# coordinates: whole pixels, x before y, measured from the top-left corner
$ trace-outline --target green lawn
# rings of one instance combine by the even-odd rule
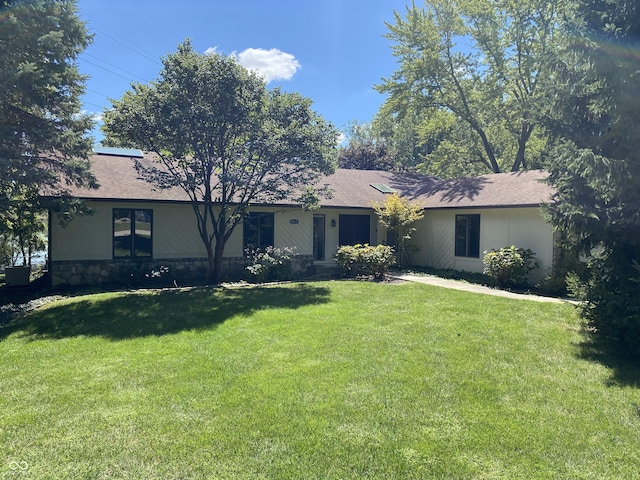
[[[599,356],[585,345],[572,306],[503,299],[414,284],[382,284],[342,281],[234,289],[165,290],[92,295],[55,302],[0,330],[0,478],[233,479],[237,478],[292,479],[464,479],[469,478],[612,479],[636,478],[640,469],[640,369]]]

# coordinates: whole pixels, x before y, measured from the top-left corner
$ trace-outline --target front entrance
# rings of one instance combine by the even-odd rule
[[[339,215],[339,246],[361,244],[370,244],[370,215],[345,215]]]
[[[325,215],[314,215],[313,220],[313,257],[314,261],[321,261],[325,260]]]

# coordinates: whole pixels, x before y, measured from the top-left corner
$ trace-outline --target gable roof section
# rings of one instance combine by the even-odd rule
[[[534,206],[551,200],[553,189],[543,181],[547,177],[547,173],[540,170],[495,174],[450,180],[442,180],[432,177],[418,174],[377,171],[339,169],[324,182],[335,192],[333,198],[323,201],[322,206],[371,208],[371,201],[384,202],[387,196],[369,186],[381,182],[396,191],[399,196],[406,198],[429,209]]]
[[[551,199],[552,187],[543,182],[547,175],[545,171],[537,170],[521,172],[496,174],[450,180],[440,180],[434,177],[417,174],[379,171],[338,169],[335,173],[318,181],[319,186],[327,185],[333,192],[333,197],[321,201],[322,207],[353,208],[371,208],[372,202],[384,202],[389,196],[371,185],[383,184],[396,191],[399,195],[430,209],[526,206],[537,206]],[[96,154],[91,157],[91,168],[100,186],[97,190],[70,188],[72,195],[86,199],[185,202],[189,200],[185,192],[180,188],[158,189],[143,180],[134,168],[135,158],[130,156]],[[153,161],[153,154],[144,153],[144,157],[138,161],[147,162]]]

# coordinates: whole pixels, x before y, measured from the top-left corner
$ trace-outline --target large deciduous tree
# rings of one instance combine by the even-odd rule
[[[92,126],[91,117],[80,113],[80,96],[84,90],[84,78],[79,72],[75,61],[91,40],[82,21],[78,18],[75,0],[1,0],[0,5],[0,129],[0,226],[3,232],[21,238],[23,242],[37,237],[36,224],[23,220],[33,216],[36,209],[51,208],[67,215],[80,205],[67,198],[65,184],[94,186],[94,180],[89,171],[88,158],[93,141],[88,132]]]
[[[424,157],[422,170],[435,175],[450,176],[463,171],[478,173],[509,171],[538,167],[546,149],[545,115],[554,110],[558,98],[555,85],[556,55],[559,47],[557,26],[562,13],[562,3],[543,0],[427,0],[423,9],[412,3],[404,17],[396,12],[394,24],[388,24],[388,37],[393,43],[393,53],[400,65],[396,72],[377,87],[379,91],[389,94],[382,111],[400,120],[407,116],[424,119],[416,128],[426,143],[430,137],[438,140]],[[451,167],[445,163],[457,163]]]
[[[603,336],[616,338],[635,354],[640,354],[640,299],[638,295],[640,251],[640,58],[640,8],[637,2],[626,0],[578,0],[567,27],[572,42],[563,81],[567,88],[567,102],[554,127],[558,135],[565,139],[550,166],[550,180],[557,192],[547,210],[553,223],[564,235],[567,241],[588,258],[586,275],[581,278],[574,277],[571,285],[583,301],[580,312]]]
[[[267,89],[262,78],[241,66],[233,57],[196,53],[188,41],[179,45],[177,51],[164,58],[159,78],[147,85],[135,84],[104,113],[104,130],[108,144],[141,148],[157,153],[157,162],[153,165],[138,164],[138,169],[148,181],[161,188],[181,187],[190,198],[199,232],[208,256],[210,281],[216,283],[221,280],[225,245],[235,228],[243,219],[251,203],[293,200],[305,205],[317,198],[312,186],[320,176],[334,171],[338,131],[311,109],[311,101],[298,94]]]

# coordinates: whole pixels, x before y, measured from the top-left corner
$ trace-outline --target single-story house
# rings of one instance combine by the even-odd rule
[[[244,264],[243,253],[248,246],[294,247],[302,268],[307,272],[334,264],[333,257],[339,246],[360,243],[375,245],[386,242],[387,235],[372,207],[372,202],[383,202],[393,191],[425,208],[425,218],[417,223],[412,242],[419,248],[411,257],[415,265],[481,272],[483,251],[513,245],[534,250],[539,267],[532,275],[532,281],[539,281],[551,270],[555,246],[553,228],[541,217],[540,204],[550,199],[552,188],[542,181],[546,174],[542,171],[495,174],[454,180],[441,180],[424,175],[378,171],[338,169],[334,174],[321,180],[334,192],[331,198],[322,199],[319,210],[305,211],[292,204],[252,205],[244,222],[237,227],[225,249],[225,270],[232,274],[241,272]],[[134,167],[134,158],[149,156],[143,152],[117,149],[97,149],[91,159],[92,169],[101,188],[95,190],[76,189],[72,194],[85,200],[94,214],[75,218],[64,228],[52,218],[49,230],[49,272],[53,286],[107,283],[124,280],[131,276],[149,275],[164,266],[174,273],[182,284],[204,280],[206,272],[206,254],[198,233],[192,208],[184,192],[176,188],[165,190],[157,189],[140,178]]]

